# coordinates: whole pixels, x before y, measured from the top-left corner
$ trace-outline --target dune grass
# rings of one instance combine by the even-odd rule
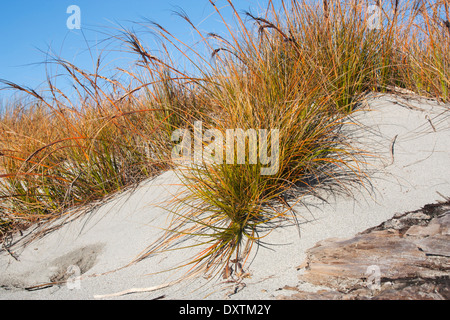
[[[1,178],[0,196],[2,200],[0,207],[3,221],[24,226],[43,220],[59,217],[69,209],[99,200],[112,193],[120,191],[147,178],[151,177],[168,168],[168,163],[161,158],[165,148],[170,147],[170,141],[165,141],[158,129],[160,122],[156,114],[164,111],[156,108],[150,110],[140,102],[125,94],[126,98],[113,100],[112,95],[102,94],[99,83],[82,84],[81,80],[79,90],[90,94],[85,97],[81,106],[72,105],[63,93],[53,86],[49,80],[50,99],[29,89],[14,84],[6,83],[16,89],[29,94],[34,98],[31,102],[25,100],[19,105],[13,105],[2,113],[0,122],[1,142],[1,166],[5,171]],[[90,75],[82,71],[76,72],[68,62],[58,61],[67,67],[76,82],[81,76],[92,82],[97,75]]]
[[[325,183],[347,191],[355,183],[364,185],[366,176],[362,168],[364,151],[355,149],[344,126],[352,126],[347,117],[357,111],[360,100],[369,92],[385,92],[406,89],[420,95],[449,101],[449,46],[450,28],[448,3],[444,1],[382,2],[382,28],[372,29],[366,3],[355,1],[326,1],[310,3],[303,1],[284,1],[279,9],[271,1],[263,17],[250,12],[238,13],[230,0],[225,2],[234,12],[234,21],[224,20],[218,5],[211,1],[211,5],[228,30],[228,35],[202,34],[183,12],[178,14],[203,40],[201,50],[182,42],[155,22],[147,26],[162,40],[162,57],[157,57],[142,44],[137,34],[125,29],[116,38],[136,55],[136,70],[119,70],[130,79],[127,84],[101,76],[98,65],[94,74],[81,70],[69,62],[56,58],[52,61],[62,67],[75,86],[79,97],[69,98],[48,79],[48,91],[43,93],[3,80],[4,86],[27,94],[29,98],[10,106],[0,117],[0,166],[5,172],[0,175],[0,235],[12,232],[13,228],[61,216],[69,209],[77,208],[129,187],[170,168],[178,173],[186,188],[167,209],[174,215],[164,237],[150,246],[136,261],[167,249],[184,237],[195,237],[203,250],[187,261],[191,272],[206,272],[209,276],[223,275],[228,278],[233,268],[237,273],[244,268],[253,247],[261,244],[265,236],[283,220],[296,224],[299,213],[292,208],[305,194],[312,194]],[[195,135],[195,122],[203,124],[203,134],[209,131],[226,138],[229,129],[277,132],[278,136],[269,136],[267,154],[276,155],[277,170],[268,175],[260,174],[269,163],[252,163],[250,155],[240,162],[235,153],[231,161],[203,161],[185,166],[174,163],[172,134],[178,129]],[[170,50],[178,51],[185,59],[190,71],[180,70],[171,59]],[[225,159],[226,145],[214,148],[214,159]],[[241,142],[249,151],[250,139]],[[260,160],[262,149],[256,149],[256,158]],[[212,147],[212,138],[202,148]]]

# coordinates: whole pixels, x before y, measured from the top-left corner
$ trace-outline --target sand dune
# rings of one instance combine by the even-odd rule
[[[161,235],[170,215],[164,208],[172,197],[183,188],[175,172],[168,172],[118,196],[24,247],[20,241],[10,249],[16,258],[3,251],[0,255],[0,299],[92,299],[120,292],[129,294],[109,298],[118,299],[151,299],[163,296],[168,299],[272,299],[284,292],[278,288],[298,285],[296,268],[305,260],[305,252],[319,241],[330,238],[350,237],[393,217],[397,213],[415,210],[450,195],[450,126],[449,107],[440,105],[430,100],[406,99],[388,95],[377,95],[367,100],[370,110],[358,112],[353,119],[362,125],[355,133],[355,140],[361,147],[378,156],[367,159],[372,187],[371,193],[362,188],[353,190],[353,197],[323,193],[329,203],[313,198],[304,198],[309,207],[297,206],[301,221],[300,236],[295,226],[287,226],[274,230],[265,240],[271,246],[255,251],[246,267],[247,277],[237,282],[226,282],[222,279],[189,279],[177,282],[183,271],[151,274],[175,267],[198,252],[199,248],[187,249],[159,254],[124,268],[147,247]],[[32,292],[25,288],[70,279],[68,284],[38,287]],[[79,271],[82,278],[69,277]],[[319,287],[303,288],[314,292]],[[148,288],[158,290],[141,290],[126,290]]]

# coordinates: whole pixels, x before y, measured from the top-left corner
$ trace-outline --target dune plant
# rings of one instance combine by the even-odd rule
[[[336,97],[329,88],[323,86],[323,74],[313,73],[311,60],[307,58],[311,53],[304,48],[299,47],[296,39],[288,39],[287,34],[294,36],[293,30],[285,32],[274,22],[248,14],[256,24],[256,32],[246,25],[235,10],[238,27],[231,36],[232,41],[226,41],[217,35],[212,35],[222,46],[211,51],[214,62],[201,69],[210,71],[199,84],[214,118],[208,119],[208,114],[204,115],[205,129],[213,129],[228,139],[227,130],[240,128],[243,132],[275,129],[280,134],[277,138],[278,146],[275,150],[270,142],[269,153],[275,153],[280,167],[270,175],[260,174],[266,164],[250,162],[250,154],[243,162],[229,161],[192,163],[185,167],[181,166],[177,171],[187,190],[178,196],[171,208],[174,218],[165,236],[147,249],[136,261],[169,248],[185,236],[195,236],[203,250],[187,262],[193,272],[205,272],[212,277],[219,274],[229,276],[232,268],[237,271],[241,270],[249,256],[253,246],[262,244],[265,236],[277,224],[288,221],[295,224],[298,215],[288,202],[292,195],[311,193],[321,183],[328,180],[345,189],[346,183],[337,176],[345,173],[356,181],[363,178],[356,155],[358,151],[351,147],[348,138],[342,130],[344,118],[350,111],[349,107],[336,109]],[[215,159],[226,159],[227,147],[215,147]],[[251,140],[245,139],[241,143],[249,153]],[[262,156],[260,148],[255,157]]]
[[[405,10],[408,14],[409,19],[407,24],[408,28],[403,39],[404,47],[403,49],[407,67],[405,68],[403,77],[409,88],[419,94],[429,97],[434,97],[446,102],[449,102],[450,77],[449,73],[450,59],[449,51],[450,41],[450,22],[449,5],[448,1],[423,1],[421,2],[414,2]]]
[[[175,216],[166,236],[149,248],[138,260],[170,247],[185,236],[196,236],[204,250],[187,262],[191,272],[205,271],[210,275],[222,274],[227,278],[233,265],[235,271],[241,270],[255,244],[261,244],[265,235],[281,220],[296,222],[297,214],[287,200],[292,193],[297,200],[303,195],[312,193],[324,183],[331,183],[346,190],[352,182],[364,184],[365,176],[357,155],[362,151],[354,148],[342,126],[347,116],[353,112],[361,98],[369,91],[385,91],[411,87],[411,82],[405,76],[404,71],[412,67],[405,58],[405,52],[409,47],[397,33],[405,31],[400,14],[409,8],[400,8],[398,1],[394,1],[388,9],[379,7],[385,12],[379,29],[370,28],[366,8],[355,1],[327,1],[323,11],[305,2],[283,2],[281,13],[274,9],[263,16],[246,13],[247,18],[255,24],[253,30],[235,10],[236,25],[234,29],[223,20],[231,35],[226,38],[213,34],[209,36],[217,43],[209,42],[205,45],[211,49],[215,64],[203,66],[202,70],[211,70],[199,84],[217,118],[207,122],[224,136],[227,129],[240,128],[244,130],[275,128],[279,130],[279,171],[271,176],[260,175],[262,164],[256,165],[248,160],[238,166],[225,163],[201,163],[180,170],[180,176],[187,188],[186,192],[177,198],[172,209]],[[440,53],[428,45],[435,56],[442,57]],[[159,29],[165,38],[172,37],[163,29]],[[441,60],[434,58],[434,67]],[[229,1],[229,6],[234,10],[233,4]],[[244,143],[249,148],[250,141]],[[447,67],[440,65],[441,70]]]
[[[6,86],[27,94],[33,98],[30,105],[18,105],[4,111],[1,116],[0,127],[1,136],[0,143],[1,156],[0,165],[4,170],[0,182],[1,212],[2,220],[8,222],[8,229],[13,224],[21,223],[25,225],[60,216],[70,209],[83,206],[125,189],[168,168],[168,163],[163,161],[165,149],[171,143],[159,135],[160,120],[152,113],[161,111],[156,107],[152,109],[144,105],[142,101],[133,96],[132,91],[96,73],[92,74],[77,68],[66,61],[56,60],[59,66],[64,67],[75,84],[81,103],[75,104],[60,90],[54,86],[52,80],[48,80],[48,92],[39,94],[34,90],[6,81],[2,81]],[[107,85],[113,85],[112,91]]]

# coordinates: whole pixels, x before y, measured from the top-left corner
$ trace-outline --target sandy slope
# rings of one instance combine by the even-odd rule
[[[260,248],[247,269],[251,276],[240,283],[225,283],[221,280],[208,281],[202,278],[188,280],[151,292],[130,294],[115,299],[150,299],[163,296],[167,299],[271,299],[283,293],[279,288],[289,285],[294,286],[298,283],[296,267],[303,262],[306,250],[312,247],[320,240],[337,237],[350,237],[370,227],[376,226],[400,212],[413,211],[443,198],[438,194],[450,196],[450,119],[448,109],[431,102],[399,99],[389,95],[373,97],[368,101],[371,111],[359,112],[356,119],[365,129],[356,131],[355,137],[364,149],[376,153],[378,157],[367,159],[373,190],[371,194],[363,189],[354,189],[354,197],[328,196],[328,205],[316,199],[304,199],[310,205],[307,210],[301,206],[296,209],[302,214],[301,237],[295,227],[278,228],[266,238],[270,248]],[[147,274],[173,267],[195,254],[199,249],[175,251],[151,257],[137,264],[109,273],[126,265],[150,244],[157,239],[169,216],[164,206],[182,188],[174,172],[168,172],[153,180],[145,182],[135,190],[122,194],[100,207],[23,248],[19,244],[11,249],[18,256],[19,262],[5,252],[0,253],[0,299],[93,299],[95,295],[106,295],[134,288],[145,288],[163,285],[175,280],[180,273]],[[63,278],[74,264],[82,274],[81,281],[30,292],[23,289]],[[313,287],[302,290],[318,290]]]

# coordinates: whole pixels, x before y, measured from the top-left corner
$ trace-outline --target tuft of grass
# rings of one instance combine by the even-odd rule
[[[287,201],[294,195],[312,193],[318,186],[314,181],[332,181],[345,189],[347,182],[339,178],[339,174],[351,175],[354,181],[361,181],[364,177],[357,160],[358,150],[350,146],[349,139],[342,130],[345,116],[351,112],[351,107],[338,100],[343,95],[324,85],[323,76],[332,77],[331,72],[313,71],[309,49],[299,47],[300,40],[287,39],[286,33],[295,36],[292,30],[284,32],[273,22],[248,14],[257,25],[259,32],[255,33],[239,19],[238,29],[229,36],[234,40],[213,51],[214,63],[201,68],[210,72],[201,83],[202,94],[209,103],[210,114],[203,114],[204,129],[214,129],[223,137],[227,137],[227,130],[240,129],[244,131],[275,130],[279,133],[277,148],[269,141],[269,154],[277,154],[278,169],[270,175],[261,175],[265,164],[252,162],[249,156],[239,164],[236,153],[231,164],[226,161],[209,162],[205,161],[179,168],[178,172],[187,191],[178,196],[171,209],[174,215],[165,237],[152,245],[139,257],[138,261],[158,252],[169,249],[182,238],[195,236],[203,250],[186,263],[192,273],[205,272],[210,276],[229,275],[232,264],[236,270],[242,270],[254,246],[262,244],[265,236],[278,224],[286,220],[296,224],[298,214]],[[215,159],[225,159],[227,150],[226,144],[215,148]],[[250,139],[237,141],[250,150]],[[261,154],[260,149],[256,155],[258,159]]]
[[[0,177],[0,207],[3,234],[16,225],[27,225],[61,216],[70,209],[81,207],[136,184],[169,168],[169,164],[165,159],[170,142],[160,136],[159,127],[162,121],[154,114],[163,110],[159,107],[150,107],[143,105],[143,98],[133,96],[133,91],[126,88],[113,88],[112,94],[104,89],[113,81],[96,73],[90,74],[65,61],[57,60],[57,64],[65,68],[74,82],[81,101],[81,106],[71,102],[63,92],[54,86],[51,79],[48,80],[48,93],[39,94],[31,89],[3,80],[6,86],[27,94],[33,98],[30,104],[14,105],[3,112],[0,117],[0,165],[5,171]],[[103,83],[98,79],[105,79]]]
[[[268,177],[260,175],[262,165],[250,164],[248,157],[243,164],[203,163],[180,169],[180,175],[187,188],[186,192],[177,199],[173,208],[174,218],[165,237],[150,247],[138,260],[170,247],[184,236],[196,236],[204,250],[187,262],[191,272],[203,271],[212,276],[220,274],[229,277],[231,265],[237,270],[241,270],[254,246],[263,243],[264,236],[273,229],[277,221],[286,219],[296,224],[297,214],[287,201],[288,195],[301,196],[315,191],[323,183],[332,183],[347,191],[352,183],[364,184],[365,176],[358,156],[362,151],[354,148],[342,126],[347,116],[355,111],[361,98],[369,91],[398,91],[397,87],[414,89],[415,85],[404,72],[416,72],[414,64],[404,58],[415,38],[415,33],[405,43],[405,24],[411,23],[412,16],[408,16],[409,4],[401,8],[396,0],[391,6],[392,14],[387,14],[385,7],[381,30],[369,29],[366,8],[353,1],[327,1],[323,11],[305,2],[283,2],[281,12],[270,10],[263,17],[245,13],[256,28],[249,26],[235,10],[232,2],[228,1],[237,21],[234,29],[223,19],[230,33],[228,39],[214,34],[205,47],[211,48],[214,63],[201,67],[205,79],[200,85],[215,119],[201,119],[224,135],[227,129],[239,128],[244,130],[279,129],[279,171]],[[432,66],[438,70],[448,70],[442,63],[442,54],[435,46],[427,45],[428,50],[433,53]],[[445,72],[439,72],[440,88],[435,84],[433,95],[445,96]],[[424,73],[412,77],[419,81],[431,83]],[[419,63],[420,67],[427,63],[423,56]],[[164,39],[172,36],[162,29]],[[419,57],[426,53],[422,51],[413,55]],[[220,10],[212,3],[221,18]],[[215,151],[223,154],[227,150]]]
[[[409,16],[407,35],[403,40],[405,42],[403,50],[403,54],[407,66],[404,70],[403,78],[411,90],[421,95],[434,98],[439,98],[440,101],[449,102],[450,76],[449,72],[450,62],[450,55],[448,49],[450,45],[450,24],[449,3],[446,1],[424,1],[420,3],[416,3],[408,10]]]

